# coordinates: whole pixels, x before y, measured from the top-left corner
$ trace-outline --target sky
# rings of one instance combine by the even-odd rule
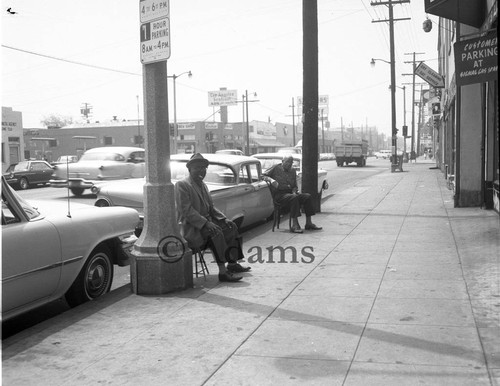
[[[143,119],[143,65],[140,60],[140,22],[139,1],[109,0],[2,0],[1,105],[23,113],[23,127],[28,128],[43,127],[42,120],[51,115],[70,117],[75,122],[83,121],[79,108],[86,103],[92,106],[92,121],[104,122],[113,118],[131,120]],[[292,97],[295,107],[302,92],[302,0],[170,0],[170,57],[166,63],[168,76],[191,71],[193,76],[181,75],[176,80],[177,121],[212,121],[215,110],[208,103],[208,92],[225,88],[237,91],[238,95],[249,94],[249,120],[292,123]],[[370,0],[318,0],[319,94],[328,96],[330,127],[369,125],[389,135],[391,123],[390,65],[379,60],[374,67],[370,66],[371,57],[390,61],[389,23],[375,21],[388,19],[388,7],[384,5],[372,6]],[[394,18],[412,18],[395,22],[396,86],[406,86],[406,120],[411,123],[412,76],[405,75],[412,73],[412,53],[417,51],[416,57],[437,71],[437,19],[429,15],[435,26],[429,34],[423,31],[422,24],[426,17],[423,0],[411,0],[411,3],[394,5]],[[397,87],[396,96],[397,126],[402,127],[404,117],[403,90]],[[242,121],[242,105],[228,106],[229,122]],[[171,77],[168,81],[170,121],[173,121],[173,87]],[[8,7],[16,14],[7,13]],[[416,82],[425,82],[417,77]]]

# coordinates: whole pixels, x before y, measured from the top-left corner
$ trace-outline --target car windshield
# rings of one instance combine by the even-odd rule
[[[28,169],[28,162],[19,162],[19,163],[14,165],[10,165],[8,169],[7,168],[7,172],[11,172],[24,171]]]
[[[225,165],[221,164],[209,164],[207,169],[207,173],[204,179],[205,182],[210,184],[225,185],[232,185],[236,184],[236,177],[234,171],[229,167]],[[183,179],[188,176],[189,176],[189,172],[186,166],[187,161],[183,161],[171,160],[170,167],[171,165],[171,180],[179,180]]]
[[[262,170],[267,171],[272,167],[275,165],[283,163],[282,162],[282,158],[281,158],[275,157],[277,158],[259,158],[260,161],[262,166]],[[292,167],[297,170],[300,170],[300,160],[294,158],[293,162]]]
[[[80,161],[125,161],[125,157],[123,155],[115,153],[88,153],[83,155]]]
[[[27,215],[30,220],[36,218],[40,216],[40,214],[37,209],[32,206],[13,190],[9,187],[3,184],[2,189],[10,189],[11,193],[19,203],[22,208]],[[4,215],[10,211],[11,213],[15,213],[15,210],[11,206],[7,199],[4,199],[4,195],[2,193],[2,210]]]

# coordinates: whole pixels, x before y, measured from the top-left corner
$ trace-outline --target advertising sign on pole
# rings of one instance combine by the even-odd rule
[[[233,105],[237,105],[237,90],[219,90],[215,91],[208,91],[208,103],[209,107],[213,107]]]
[[[432,86],[436,88],[444,88],[444,80],[443,76],[438,73],[424,63],[422,61],[415,69],[415,75],[417,75],[427,82]]]

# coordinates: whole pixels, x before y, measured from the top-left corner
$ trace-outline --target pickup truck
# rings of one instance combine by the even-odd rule
[[[368,152],[368,140],[363,140],[361,141],[347,141],[335,146],[334,150],[337,166],[341,167],[350,163],[355,162],[358,167],[365,166]]]

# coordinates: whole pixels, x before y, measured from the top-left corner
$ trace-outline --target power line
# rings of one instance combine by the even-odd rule
[[[43,57],[50,59],[64,62],[82,66],[99,69],[124,74],[138,76],[142,76],[142,74],[134,73],[110,68],[94,65],[69,60],[48,55],[38,53],[5,45],[2,44],[2,47],[16,51],[26,53],[32,55]]]

